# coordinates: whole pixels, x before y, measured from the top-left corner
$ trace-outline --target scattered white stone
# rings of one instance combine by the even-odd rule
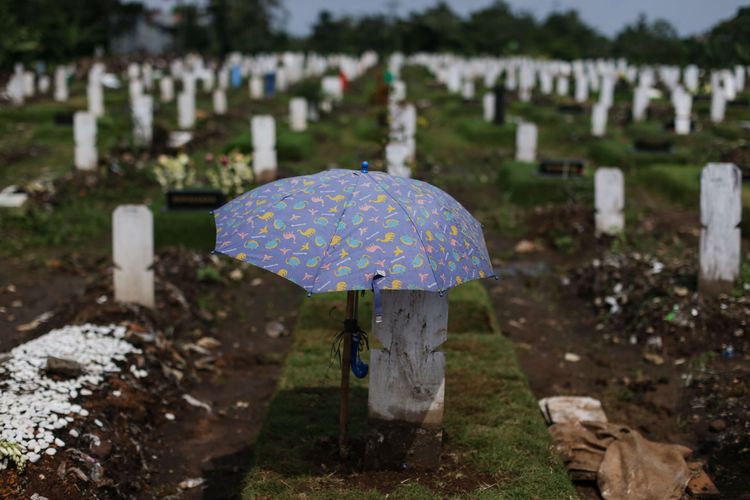
[[[26,458],[32,463],[40,459],[40,451],[52,455],[57,451],[50,447],[53,442],[60,447],[65,445],[60,439],[56,441],[52,431],[62,429],[72,422],[75,415],[85,417],[90,413],[78,404],[72,402],[74,395],[84,397],[88,387],[96,387],[103,381],[106,374],[121,371],[117,363],[125,361],[128,354],[141,351],[123,339],[126,329],[119,326],[101,326],[88,324],[62,327],[16,347],[7,354],[7,358],[0,366],[0,439],[15,443],[23,448]],[[79,362],[86,370],[77,378],[65,380],[53,380],[44,374],[45,363],[50,355]],[[69,432],[74,438],[77,433]]]
[[[174,421],[175,419],[175,415],[172,413],[165,413],[165,415],[164,415],[167,420]]]
[[[191,489],[201,485],[205,482],[203,478],[191,478],[181,481],[178,486],[181,489]]]
[[[210,405],[194,397],[189,394],[184,394],[183,399],[189,404],[196,407],[203,408],[207,413],[212,413],[212,409],[211,409]]]
[[[582,359],[581,358],[578,354],[567,352],[569,353],[565,353],[564,358],[565,361],[570,362],[578,362]]]

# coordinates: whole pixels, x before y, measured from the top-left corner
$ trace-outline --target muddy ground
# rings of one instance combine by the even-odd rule
[[[693,457],[703,461],[724,498],[750,498],[750,336],[750,302],[747,297],[702,299],[696,292],[698,222],[693,212],[675,209],[644,210],[636,238],[646,237],[659,239],[664,247],[689,249],[675,256],[666,251],[660,256],[640,254],[612,240],[593,237],[593,211],[584,205],[537,207],[527,216],[525,226],[531,228],[520,238],[504,238],[499,232],[489,232],[488,245],[492,256],[501,279],[487,283],[503,333],[512,340],[533,392],[539,398],[556,395],[590,396],[601,400],[609,420],[635,427],[649,439],[687,445],[695,451]],[[585,498],[600,498],[595,484],[578,483],[578,492]],[[577,243],[574,249],[556,247],[561,243],[554,235],[569,233]],[[475,193],[470,197],[458,195],[470,207],[479,197]]]
[[[274,391],[281,364],[290,344],[289,333],[301,294],[293,285],[274,279],[268,273],[215,257],[182,250],[161,251],[156,269],[158,305],[154,311],[112,303],[110,263],[69,257],[63,266],[54,261],[37,270],[34,264],[18,260],[3,267],[0,282],[0,350],[5,351],[51,329],[71,322],[122,323],[129,327],[128,339],[145,352],[136,362],[150,373],[143,381],[126,372],[114,375],[82,405],[92,413],[77,439],[66,436],[66,452],[44,457],[29,473],[17,474],[15,470],[4,471],[1,498],[28,498],[35,493],[51,498],[152,498],[180,494],[180,498],[230,498],[237,493],[252,452],[251,445],[259,431],[266,408]],[[29,323],[46,311],[55,315],[34,329]],[[93,420],[98,419],[103,425],[98,429]],[[191,395],[193,404],[186,401],[185,395]]]

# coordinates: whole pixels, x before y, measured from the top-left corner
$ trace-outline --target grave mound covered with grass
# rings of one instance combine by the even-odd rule
[[[253,454],[254,458],[242,492],[242,498],[368,498],[379,498],[386,494],[393,498],[475,497],[480,498],[574,498],[575,493],[564,469],[551,447],[546,428],[509,341],[500,334],[488,295],[481,283],[471,282],[450,292],[450,322],[448,340],[441,348],[446,354],[446,404],[443,448],[440,468],[435,471],[367,471],[362,468],[366,425],[367,380],[353,380],[350,399],[350,437],[352,456],[347,464],[342,464],[337,455],[339,380],[338,364],[331,357],[331,343],[344,315],[345,299],[344,294],[324,294],[305,301],[301,308],[293,347],[289,355]],[[360,307],[361,325],[370,330],[371,306],[368,296]]]

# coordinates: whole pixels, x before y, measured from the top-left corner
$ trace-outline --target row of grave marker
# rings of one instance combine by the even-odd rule
[[[75,165],[78,169],[87,170],[95,168],[97,163],[96,144],[96,119],[104,114],[103,85],[104,66],[100,63],[94,65],[89,72],[89,84],[87,88],[88,112],[77,112],[74,119],[74,133],[76,145]],[[129,85],[128,85],[133,121],[133,136],[135,146],[150,146],[153,136],[153,97],[143,92],[153,86],[152,71],[141,71],[139,65],[131,64],[128,68]],[[251,125],[254,149],[253,164],[256,177],[262,180],[274,179],[277,166],[275,143],[275,121],[273,116],[252,116]],[[178,127],[187,131],[194,127],[196,114],[195,104],[196,74],[200,75],[204,82],[204,91],[210,91],[213,87],[213,77],[206,77],[214,73],[203,70],[188,71],[180,65],[177,71],[173,63],[172,72],[182,76],[182,90],[177,97]],[[290,100],[290,128],[294,131],[306,131],[309,106],[305,98],[297,97]],[[343,98],[344,84],[341,77],[329,76],[322,79],[321,84],[326,105],[329,110]],[[212,91],[214,113],[221,116],[227,112],[227,101],[225,88],[228,84],[227,72],[219,72],[219,87]],[[349,77],[356,78],[378,61],[373,54],[367,53],[355,65],[348,64]],[[171,76],[163,76],[159,83],[162,101],[169,102],[174,97],[174,83]],[[249,81],[251,98],[263,98],[263,89],[258,89],[258,76],[252,76]],[[346,58],[339,61],[343,68],[352,58]],[[319,70],[325,70],[329,66],[319,63]],[[270,95],[276,90],[272,87],[266,95]],[[144,80],[140,79],[144,74],[150,75]]]
[[[382,296],[383,323],[373,323],[372,331],[384,347],[371,351],[371,376],[368,393],[368,415],[372,435],[390,435],[391,440],[367,439],[366,459],[370,467],[393,467],[399,459],[410,465],[432,468],[438,465],[441,445],[445,387],[445,356],[438,349],[447,339],[448,295],[422,291],[385,291]],[[704,168],[701,181],[700,289],[710,293],[729,290],[739,274],[741,201],[739,171],[733,164],[709,164]],[[153,215],[146,206],[122,205],[113,212],[114,295],[116,300],[155,307],[153,263]],[[624,231],[624,178],[620,169],[604,167],[597,170],[595,176],[595,216],[597,233],[615,235]],[[419,463],[414,464],[411,452],[416,448],[432,450],[428,453],[420,453]],[[403,442],[392,437],[400,435],[417,436],[413,442]]]

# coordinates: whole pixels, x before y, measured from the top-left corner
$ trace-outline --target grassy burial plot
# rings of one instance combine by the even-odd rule
[[[353,456],[348,466],[341,465],[337,457],[339,369],[331,357],[331,339],[339,326],[334,318],[343,318],[344,296],[337,294],[317,296],[304,302],[300,310],[293,347],[287,359],[274,400],[271,404],[260,436],[254,448],[254,459],[243,490],[243,498],[296,498],[303,493],[308,498],[378,498],[388,492],[391,498],[433,498],[437,496],[481,498],[571,498],[574,494],[566,474],[550,447],[547,432],[525,378],[518,366],[511,344],[499,333],[487,292],[480,283],[472,282],[450,292],[451,315],[457,318],[449,324],[449,340],[443,347],[447,357],[445,432],[441,468],[428,474],[412,471],[362,471],[363,436],[366,426],[367,380],[354,382],[350,402],[350,437],[353,443]],[[366,299],[360,323],[369,330],[370,304]],[[480,311],[487,323],[476,323],[477,314],[463,315],[466,310]],[[467,323],[472,325],[471,329],[453,330]]]
[[[106,251],[110,244],[111,211],[118,205],[125,203],[146,203],[154,213],[156,248],[178,245],[205,251],[213,249],[214,228],[209,212],[164,212],[165,199],[154,177],[152,167],[156,159],[131,147],[132,126],[126,88],[105,90],[105,115],[98,120],[97,149],[106,166],[100,167],[96,181],[73,170],[73,124],[54,123],[77,110],[86,110],[85,86],[76,83],[68,103],[57,103],[48,98],[28,103],[21,109],[6,107],[0,108],[0,159],[6,160],[0,171],[0,187],[10,184],[23,185],[44,175],[55,183],[55,191],[41,203],[34,203],[23,212],[0,212],[0,232],[8,238],[0,254],[16,255],[31,250],[41,253],[55,253],[53,247],[91,253]],[[345,168],[358,165],[361,160],[381,157],[381,132],[377,124],[377,109],[369,105],[368,98],[375,84],[371,71],[350,85],[340,107],[316,122],[310,122],[307,132],[291,132],[288,125],[288,100],[299,93],[305,94],[312,85],[319,89],[320,79],[304,81],[290,87],[285,93],[258,100],[250,99],[245,85],[228,91],[229,113],[223,116],[212,115],[211,94],[198,92],[196,96],[196,122],[193,142],[184,148],[200,178],[207,170],[206,156],[235,152],[252,153],[249,117],[255,114],[270,114],[276,117],[280,176],[298,175],[316,172],[330,166]],[[177,129],[175,101],[165,104],[155,98],[154,133]]]

